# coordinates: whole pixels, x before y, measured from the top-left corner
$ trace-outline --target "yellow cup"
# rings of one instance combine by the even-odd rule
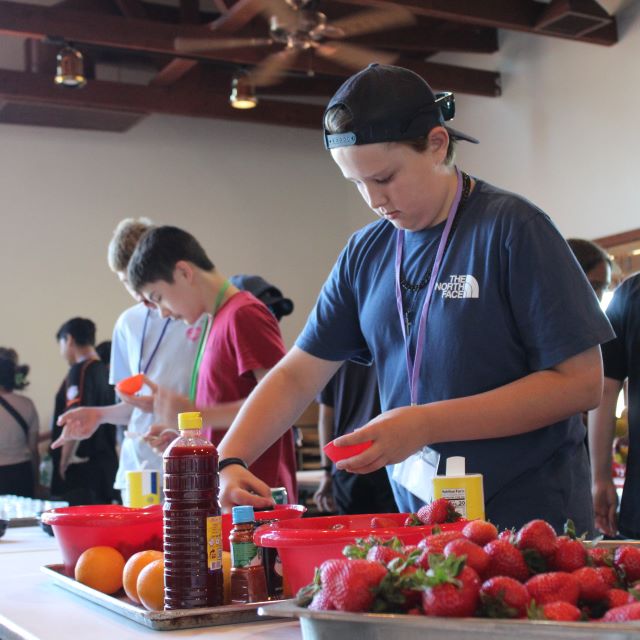
[[[142,470],[138,471],[126,471],[126,487],[123,499],[125,506],[136,508],[140,508],[155,504],[160,504],[161,487],[160,476],[160,472],[156,470]]]

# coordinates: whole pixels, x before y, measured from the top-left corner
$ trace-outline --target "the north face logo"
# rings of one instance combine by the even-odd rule
[[[479,285],[477,280],[471,275],[467,274],[465,275],[450,275],[447,281],[437,283],[436,290],[441,291],[443,298],[479,298]]]

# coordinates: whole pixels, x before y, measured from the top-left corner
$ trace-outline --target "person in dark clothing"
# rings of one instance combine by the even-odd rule
[[[110,504],[114,498],[113,484],[118,464],[115,443],[115,425],[102,424],[88,440],[65,443],[64,447],[51,451],[54,469],[51,489],[53,495],[61,497],[73,504]],[[52,434],[52,441],[56,441],[62,429],[56,425],[58,416],[72,407],[110,405],[114,403],[113,389],[108,383],[108,368],[100,359],[95,349],[95,324],[90,320],[83,318],[73,318],[62,325],[56,335],[62,355],[70,365],[69,371],[56,395]]]
[[[623,536],[635,539],[640,538],[640,475],[638,471],[638,452],[640,448],[640,351],[637,346],[640,336],[640,274],[636,273],[625,279],[616,290],[606,312],[616,334],[615,338],[602,346],[604,373],[604,388],[600,405],[589,413],[589,435],[592,475],[592,490],[596,527],[609,537],[619,533]],[[617,401],[625,381],[628,382],[629,445],[625,479],[619,514],[616,514],[618,499],[612,476],[612,446],[615,434],[616,412]]]
[[[347,360],[323,390],[318,399],[320,411],[318,428],[321,448],[330,440],[352,432],[380,414],[380,403],[375,366],[366,366]],[[337,468],[326,459],[323,453],[322,459],[325,475],[313,498],[320,511],[337,511],[341,514],[389,513],[398,512],[385,468],[366,474],[354,474]]]

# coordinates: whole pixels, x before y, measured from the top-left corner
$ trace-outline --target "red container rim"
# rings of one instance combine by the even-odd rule
[[[391,514],[368,514],[356,516],[327,516],[297,520],[282,521],[259,527],[254,534],[254,542],[264,547],[290,547],[313,546],[346,542],[351,542],[355,539],[373,536],[386,539],[410,534],[419,538],[430,535],[436,526],[442,531],[460,531],[469,521],[461,520],[454,523],[405,527],[403,523],[409,514]],[[392,519],[398,521],[398,526],[377,528],[364,526],[366,521],[376,517]]]
[[[54,526],[87,526],[100,525],[101,527],[142,524],[162,520],[162,505],[152,505],[142,508],[131,508],[120,505],[84,505],[82,506],[63,507],[49,510],[42,513],[41,518],[43,523]]]

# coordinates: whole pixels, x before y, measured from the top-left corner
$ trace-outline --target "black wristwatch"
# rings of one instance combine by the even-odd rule
[[[225,458],[219,461],[218,466],[218,470],[219,472],[228,466],[233,465],[239,465],[248,470],[248,466],[246,462],[240,458],[236,457],[228,457],[230,458]]]

